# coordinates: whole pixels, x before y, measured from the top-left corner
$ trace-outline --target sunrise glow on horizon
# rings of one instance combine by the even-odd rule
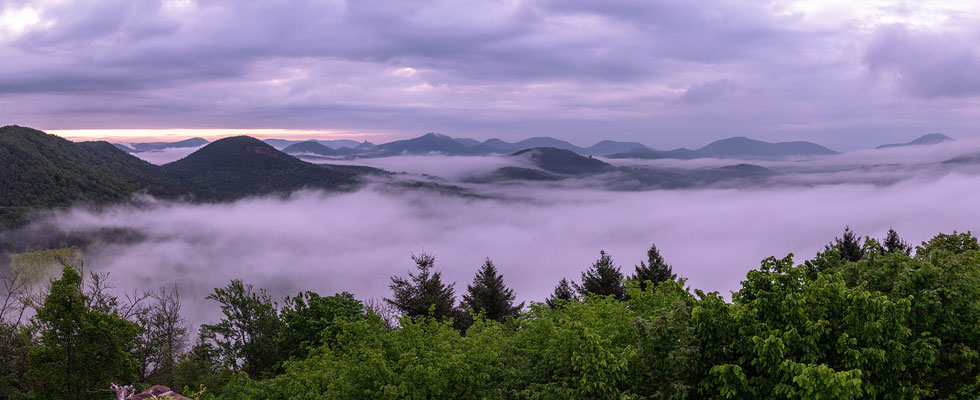
[[[232,136],[246,135],[261,139],[268,139],[272,138],[296,140],[317,139],[323,140],[340,139],[347,139],[361,141],[386,140],[391,137],[396,137],[397,133],[363,132],[357,132],[337,130],[272,129],[235,129],[229,128],[217,129],[213,128],[195,129],[61,129],[45,130],[45,132],[57,135],[73,141],[102,140],[121,142],[140,142],[181,140],[196,137],[200,137],[210,140]]]

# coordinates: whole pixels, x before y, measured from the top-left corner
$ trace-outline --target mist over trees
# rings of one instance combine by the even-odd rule
[[[516,295],[488,257],[457,304],[453,284],[444,283],[431,254],[413,255],[416,272],[392,277],[390,299],[363,303],[347,292],[325,297],[308,291],[284,298],[281,307],[261,289],[236,279],[206,297],[223,315],[216,323],[204,324],[192,346],[186,323],[180,316],[181,298],[174,287],[134,293],[122,298],[110,296],[108,275],[83,274],[67,262],[60,277],[31,296],[10,276],[5,276],[6,299],[33,309],[25,319],[6,306],[0,332],[0,394],[11,399],[70,398],[112,398],[109,383],[133,384],[141,390],[158,383],[196,399],[380,398],[699,398],[844,399],[876,398],[975,399],[980,393],[980,245],[971,233],[940,234],[913,249],[892,229],[884,239],[860,238],[848,228],[817,256],[798,264],[791,255],[767,258],[747,275],[729,301],[718,293],[689,288],[653,245],[628,278],[605,252],[582,272],[579,283],[560,278],[552,296],[543,303],[515,304]],[[398,308],[403,316],[394,323],[379,313],[382,303]]]

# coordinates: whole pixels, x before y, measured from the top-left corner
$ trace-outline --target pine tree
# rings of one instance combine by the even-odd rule
[[[433,317],[439,320],[453,317],[454,311],[455,295],[453,285],[445,285],[441,279],[441,272],[433,270],[435,257],[423,252],[419,256],[413,255],[412,260],[417,264],[418,274],[409,274],[409,278],[392,277],[390,287],[393,292],[393,298],[384,300],[394,306],[404,314],[413,319],[429,316],[429,308],[434,306]]]
[[[911,253],[912,247],[910,244],[902,240],[895,229],[890,228],[885,239],[883,244],[886,251],[889,252],[902,252],[907,255]]]
[[[843,238],[835,238],[834,245],[828,245],[827,250],[832,248],[838,251],[841,257],[845,260],[855,262],[864,259],[865,256],[864,251],[857,236],[850,229],[848,225],[844,230]]]
[[[582,284],[575,286],[583,298],[589,295],[606,296],[611,296],[618,300],[624,300],[626,296],[623,278],[620,268],[615,266],[611,257],[601,250],[599,259],[588,269],[582,273]]]
[[[476,275],[472,285],[467,286],[467,294],[463,296],[463,307],[471,309],[476,312],[484,312],[487,319],[501,322],[507,317],[517,317],[524,304],[514,305],[515,294],[513,290],[506,287],[501,276],[491,260],[487,258],[481,269]]]
[[[662,282],[668,280],[675,280],[678,276],[672,271],[672,267],[666,263],[655,245],[652,244],[647,254],[648,258],[648,263],[640,262],[640,265],[635,267],[635,273],[631,278],[638,281],[641,289],[647,290],[647,281],[652,282],[653,287]]]
[[[566,302],[577,301],[578,297],[574,288],[574,283],[572,283],[565,278],[563,278],[556,287],[551,297],[546,300],[546,304],[551,308],[555,308]]]

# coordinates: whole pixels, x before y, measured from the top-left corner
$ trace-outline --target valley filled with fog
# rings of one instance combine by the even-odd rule
[[[284,196],[252,197],[230,203],[198,204],[143,198],[135,204],[92,209],[81,207],[52,214],[33,226],[38,229],[79,232],[121,228],[139,233],[140,240],[94,245],[85,251],[86,266],[109,273],[120,288],[149,288],[177,284],[191,306],[188,315],[195,324],[216,318],[219,309],[203,300],[208,293],[237,277],[266,288],[276,299],[305,289],[327,294],[348,290],[361,299],[389,297],[390,276],[408,274],[415,266],[409,256],[423,252],[436,256],[436,268],[462,292],[486,256],[494,261],[521,301],[544,301],[561,278],[576,279],[604,250],[629,274],[653,243],[690,287],[719,292],[727,296],[763,258],[794,253],[798,262],[810,258],[849,226],[857,233],[881,239],[892,226],[914,245],[940,232],[967,231],[980,225],[972,192],[980,183],[977,164],[970,162],[949,163],[944,161],[976,153],[975,142],[960,141],[936,146],[864,151],[792,160],[739,160],[710,158],[691,160],[604,160],[617,165],[644,165],[658,168],[695,169],[749,163],[771,169],[775,174],[747,185],[720,184],[669,190],[609,190],[603,187],[604,174],[543,182],[468,183],[465,178],[509,166],[529,167],[525,161],[506,156],[468,156],[412,155],[327,161],[334,164],[367,165],[401,173],[377,178],[357,191],[336,193],[307,190]],[[405,185],[397,182],[428,182],[457,189],[449,192]],[[136,154],[158,163],[165,162],[164,152]]]

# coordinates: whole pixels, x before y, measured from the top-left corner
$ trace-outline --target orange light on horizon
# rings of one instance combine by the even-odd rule
[[[296,140],[321,139],[348,139],[361,141],[376,138],[394,137],[398,135],[390,133],[360,132],[337,130],[267,129],[229,129],[225,128],[217,129],[182,129],[59,129],[45,130],[45,132],[56,135],[75,141],[96,140],[119,141],[123,142],[132,141],[146,142],[151,141],[174,141],[197,137],[201,137],[211,140],[230,136],[247,135],[262,139],[274,138]]]

